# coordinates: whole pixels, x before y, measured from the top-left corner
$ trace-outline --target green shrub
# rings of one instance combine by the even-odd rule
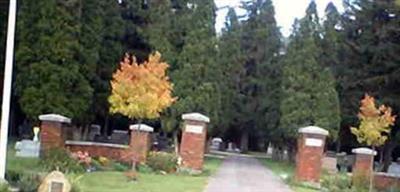
[[[45,170],[49,171],[58,170],[65,173],[75,173],[84,172],[85,170],[84,168],[77,160],[73,159],[67,151],[63,149],[59,149],[55,148],[54,149],[50,149],[42,158],[40,162],[40,164]]]
[[[26,173],[22,174],[16,184],[20,189],[21,192],[36,192],[41,182],[41,178],[40,175],[32,173]]]
[[[161,152],[150,152],[148,157],[147,160],[147,165],[155,171],[163,171],[168,173],[175,172],[176,170],[177,164],[177,160],[178,160],[177,156],[171,153]]]
[[[83,176],[84,175],[79,175],[71,174],[67,176],[68,179],[71,185],[71,191],[69,192],[80,192],[82,191],[80,185],[80,180]]]
[[[137,166],[137,168],[138,172],[143,173],[153,173],[154,171],[151,167],[145,164],[141,164]]]
[[[132,167],[128,165],[123,163],[117,162],[112,162],[111,164],[113,168],[114,171],[124,172],[130,170],[131,168]]]
[[[6,174],[5,175],[6,180],[12,184],[15,184],[20,178],[22,174],[22,172],[15,171],[11,170],[7,170]]]
[[[345,174],[336,174],[338,175],[333,175],[327,176],[322,179],[322,185],[323,191],[330,192],[368,192],[368,185],[362,186],[353,186],[352,183],[352,178],[349,176]]]

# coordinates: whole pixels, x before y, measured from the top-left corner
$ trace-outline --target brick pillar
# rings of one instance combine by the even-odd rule
[[[47,151],[52,148],[64,148],[65,144],[66,136],[66,131],[64,125],[67,124],[71,123],[71,119],[68,118],[61,115],[55,114],[46,114],[38,116],[40,121],[41,121],[40,132],[40,136],[41,154],[45,153]]]
[[[181,143],[180,148],[180,156],[182,160],[181,164],[182,168],[186,168],[190,169],[194,171],[202,171],[203,165],[205,148],[206,140],[207,124],[211,121],[209,118],[201,114],[197,113],[191,113],[187,114],[183,114],[182,118],[184,121],[184,127],[182,135]]]
[[[374,158],[374,157],[377,153],[377,152],[371,149],[367,148],[357,148],[352,150],[353,153],[355,153],[355,161],[352,169],[353,177],[353,182],[355,182],[355,184],[364,184],[368,183],[373,170],[372,165]]]
[[[133,160],[137,162],[138,163],[145,163],[147,158],[147,155],[150,150],[152,143],[151,138],[151,134],[154,130],[153,128],[145,124],[136,124],[130,126],[131,134],[130,140],[129,149],[132,155]]]
[[[300,182],[307,182],[319,186],[321,172],[322,170],[322,161],[326,137],[330,134],[328,131],[318,127],[310,126],[299,129],[298,148],[296,159],[296,168],[295,179]]]

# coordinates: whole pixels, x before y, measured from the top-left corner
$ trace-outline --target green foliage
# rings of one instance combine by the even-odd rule
[[[70,181],[71,187],[71,191],[69,192],[81,192],[82,190],[80,185],[80,181],[83,177],[83,175],[80,175],[70,174],[67,176],[69,183]]]
[[[123,163],[115,162],[113,162],[112,165],[113,169],[116,171],[124,172],[129,170],[130,169],[132,168],[128,165]]]
[[[16,94],[22,110],[29,118],[35,120],[38,115],[45,113],[59,113],[74,118],[78,118],[84,115],[90,105],[90,99],[92,95],[92,89],[87,80],[81,72],[81,66],[77,60],[80,46],[77,36],[80,32],[77,7],[79,2],[75,1],[66,3],[47,0],[38,2],[22,1],[18,12],[17,29],[16,62]]]
[[[154,172],[153,167],[152,169],[149,165],[145,164],[139,164],[137,167],[138,172],[143,173],[152,173]]]
[[[50,171],[58,170],[64,173],[78,173],[83,172],[86,170],[84,168],[77,160],[73,159],[67,151],[63,149],[53,148],[44,154],[41,160],[40,164],[45,170]]]
[[[178,158],[177,157],[175,154],[163,152],[150,152],[146,161],[147,165],[155,171],[159,171],[157,172],[163,171],[167,173],[170,173],[176,171]]]
[[[345,174],[340,174],[336,175],[331,175],[325,176],[322,180],[321,184],[323,188],[323,191],[332,192],[357,192],[353,189],[352,185],[352,181],[351,177]]]
[[[283,78],[280,111],[282,115],[280,121],[281,134],[288,139],[294,139],[297,134],[297,130],[301,127],[311,125],[315,125],[323,128],[329,130],[331,136],[335,139],[340,125],[340,113],[339,98],[336,89],[336,84],[335,79],[330,69],[324,66],[320,62],[321,53],[318,47],[320,40],[319,21],[314,19],[318,17],[315,6],[315,2],[312,2],[307,10],[307,15],[299,21],[295,22],[287,53],[283,61]]]
[[[394,110],[400,108],[399,92],[395,91],[399,80],[397,73],[399,69],[398,64],[400,61],[398,54],[400,51],[399,29],[399,20],[398,15],[400,12],[400,7],[394,5],[394,0],[386,1],[378,1],[358,0],[356,1],[346,1],[345,5],[347,8],[342,18],[343,34],[345,38],[343,59],[339,67],[344,69],[341,74],[340,88],[342,100],[343,123],[347,125],[355,124],[357,120],[356,114],[358,110],[358,103],[360,98],[367,92],[375,97],[381,102],[391,106]],[[392,130],[391,136],[395,134],[398,130],[397,128]],[[393,18],[391,15],[397,15]]]
[[[41,178],[38,174],[32,173],[24,173],[19,179],[16,184],[20,189],[21,192],[36,192],[41,182]]]

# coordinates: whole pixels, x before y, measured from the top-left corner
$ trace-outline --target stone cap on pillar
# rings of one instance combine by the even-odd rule
[[[372,155],[374,156],[377,155],[377,152],[369,148],[361,147],[363,148],[356,148],[351,151],[356,154]]]
[[[154,128],[149,126],[145,124],[133,124],[135,125],[130,125],[130,130],[142,131],[147,132],[153,132],[154,130]]]
[[[199,121],[201,122],[210,123],[210,121],[209,117],[206,116],[199,113],[187,113],[182,115],[182,119],[185,120]]]
[[[329,135],[329,131],[326,130],[319,127],[313,126],[310,126],[302,128],[299,129],[299,133],[314,134],[322,135],[327,136]]]
[[[44,115],[39,115],[39,120],[44,121],[58,122],[63,123],[71,123],[71,119],[61,115],[57,114],[42,114]]]

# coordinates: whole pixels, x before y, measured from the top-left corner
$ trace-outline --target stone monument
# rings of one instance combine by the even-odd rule
[[[40,185],[38,189],[38,192],[70,192],[71,190],[71,185],[62,172],[57,171],[53,171],[46,176]]]

